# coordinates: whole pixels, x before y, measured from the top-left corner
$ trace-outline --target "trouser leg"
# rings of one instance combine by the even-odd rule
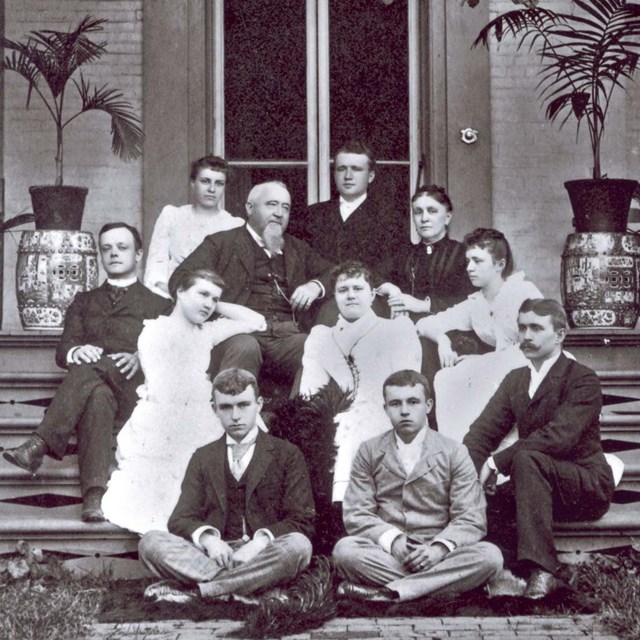
[[[613,481],[609,467],[589,469],[571,462],[556,460],[543,453],[519,450],[513,458],[511,480],[514,484],[518,546],[518,561],[533,563],[552,573],[558,569],[558,561],[553,538],[553,517],[560,517],[564,520],[582,519],[591,520],[602,516],[608,508],[613,492]]]
[[[135,405],[135,388],[142,380],[142,375],[137,375],[134,379],[126,381],[111,358],[104,356],[97,362],[71,366],[51,402],[37,431],[47,444],[50,456],[61,460],[65,453],[69,438],[75,431],[79,421],[87,409],[87,404],[96,387],[105,386],[112,392],[118,406],[118,416],[126,419]],[[108,429],[110,435],[113,428],[113,420]]]
[[[348,537],[338,542],[334,551],[334,560],[339,574],[353,582],[383,586],[398,593],[400,600],[409,600],[429,594],[433,595],[442,592],[464,592],[479,586],[496,575],[502,567],[502,556],[498,548],[486,541],[458,548],[451,552],[440,562],[426,571],[408,573],[399,562],[378,545],[366,539],[354,537]]]
[[[85,410],[78,423],[77,431],[78,445],[78,458],[82,495],[86,495],[87,490],[94,487],[106,488],[109,476],[109,469],[112,459],[113,427],[117,408],[117,404],[111,389],[104,384],[95,387],[87,401]]]
[[[301,366],[304,349],[304,344],[307,334],[301,332],[293,322],[278,322],[273,324],[268,332],[257,334],[257,338],[262,348],[267,362],[292,383],[295,378],[296,374]]]
[[[290,580],[307,567],[311,559],[312,549],[311,542],[301,533],[291,533],[274,539],[257,557],[246,563],[228,570],[222,569],[189,541],[166,532],[152,531],[144,535],[139,544],[139,556],[147,568],[160,577],[175,579],[186,584],[197,584],[203,597],[213,597],[231,593],[246,595]]]
[[[263,360],[261,346],[254,335],[243,334],[239,334],[224,341],[214,347],[211,354],[211,362],[209,370],[213,376],[225,369],[234,368],[239,368],[251,372],[254,376],[258,377]]]
[[[202,551],[190,542],[183,538],[167,532],[154,530],[144,534],[139,543],[139,556],[144,565],[153,573],[161,578],[174,579],[186,584],[190,584],[211,581],[222,569]]]

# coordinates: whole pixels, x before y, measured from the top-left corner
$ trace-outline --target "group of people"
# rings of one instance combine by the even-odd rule
[[[600,388],[596,375],[561,350],[568,323],[562,308],[516,271],[509,241],[496,229],[477,229],[458,242],[447,236],[454,209],[447,193],[436,185],[421,187],[412,198],[412,221],[421,242],[414,246],[398,234],[397,216],[368,193],[376,173],[375,158],[366,144],[351,141],[335,154],[333,169],[339,198],[309,207],[287,234],[292,201],[286,185],[276,180],[255,185],[247,196],[246,221],[220,208],[227,178],[226,161],[211,155],[193,162],[190,174],[194,205],[163,208],[151,238],[143,285],[137,278],[143,248],[138,230],[123,222],[106,224],[99,233],[99,249],[107,280],[99,288],[77,295],[67,314],[55,362],[69,370],[36,431],[20,446],[4,451],[3,458],[35,475],[47,455],[61,460],[72,436],[76,436],[85,523],[109,521],[140,534],[140,558],[162,581],[146,589],[149,599],[185,602],[197,597],[244,596],[290,580],[309,564],[313,548],[315,505],[304,455],[292,444],[269,435],[257,381],[275,376],[296,394],[311,398],[331,382],[349,395],[349,406],[335,416],[337,456],[333,465],[333,501],[341,506],[346,533],[332,551],[342,596],[375,600],[406,600],[430,594],[475,588],[497,575],[505,560],[528,580],[525,595],[539,599],[557,587],[558,561],[553,541],[553,519],[595,519],[606,513],[620,472],[604,456],[599,438]],[[110,474],[116,433],[115,470]]]

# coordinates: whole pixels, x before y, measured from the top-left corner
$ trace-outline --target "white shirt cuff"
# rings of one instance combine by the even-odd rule
[[[221,535],[219,530],[213,527],[205,525],[198,528],[193,532],[192,537],[192,541],[195,546],[201,550],[204,550],[203,546],[200,543],[200,538],[204,532],[210,532],[217,537],[221,539]]]
[[[450,541],[445,539],[437,538],[437,539],[432,540],[431,545],[438,543],[446,547],[449,551],[450,552],[454,551],[456,547],[455,544]]]
[[[379,537],[378,541],[378,545],[382,547],[387,553],[391,554],[391,550],[393,543],[399,536],[403,535],[402,531],[396,528],[393,528],[386,531]]]
[[[79,346],[72,347],[67,353],[66,360],[67,364],[71,364],[75,362],[73,360],[73,356],[74,352],[81,346],[77,345]]]
[[[324,298],[325,296],[325,289],[323,285],[319,280],[315,279],[314,279],[309,282],[312,282],[318,285],[321,291],[320,298]]]
[[[492,456],[490,456],[487,460],[487,464],[489,468],[490,469],[494,471],[498,471],[494,460]]]
[[[254,534],[253,538],[254,540],[266,536],[270,542],[274,540],[274,536],[271,531],[265,528],[262,528],[257,530]]]

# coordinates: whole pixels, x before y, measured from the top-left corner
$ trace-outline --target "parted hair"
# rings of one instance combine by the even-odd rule
[[[339,264],[332,269],[330,273],[331,278],[330,283],[331,288],[335,289],[338,279],[343,278],[352,278],[362,276],[369,285],[373,288],[373,277],[371,272],[362,262],[354,260],[350,260]]]
[[[365,143],[359,140],[350,140],[341,146],[335,153],[333,157],[334,163],[334,167],[338,156],[341,153],[348,153],[366,155],[368,159],[369,169],[371,171],[376,171],[376,158],[371,148]]]
[[[194,270],[181,271],[177,274],[176,278],[171,281],[169,293],[175,301],[177,292],[187,290],[193,286],[197,280],[202,279],[207,281],[223,289],[225,285],[224,280],[215,271],[206,269],[192,269]]]
[[[450,198],[446,191],[443,187],[436,185],[423,185],[418,188],[410,200],[412,204],[419,198],[424,195],[427,195],[446,207],[448,212],[453,212],[453,206]]]
[[[568,322],[566,313],[563,307],[557,300],[548,298],[541,298],[533,299],[529,298],[524,301],[519,309],[519,313],[525,313],[532,312],[539,316],[550,316],[553,328],[557,331],[561,329],[568,330]]]
[[[387,387],[394,386],[400,387],[415,386],[422,386],[424,390],[425,400],[431,399],[431,389],[427,378],[422,374],[413,370],[400,370],[387,377],[383,384],[383,395],[386,403],[385,391]]]
[[[208,169],[226,174],[228,173],[229,166],[226,160],[218,156],[212,155],[207,155],[192,162],[190,169],[190,179],[192,182],[196,180],[200,171],[203,169]]]
[[[503,233],[495,229],[489,228],[478,228],[464,236],[463,243],[466,249],[477,246],[487,250],[493,258],[494,262],[505,259],[505,266],[502,272],[503,279],[512,274],[514,267],[514,263],[511,249],[509,244]]]
[[[128,230],[132,235],[134,240],[134,244],[136,251],[142,250],[142,239],[140,234],[138,230],[134,227],[124,222],[112,222],[104,225],[100,230],[98,236],[99,239],[105,233],[111,230],[119,228],[123,228]]]
[[[254,389],[255,397],[259,398],[259,390],[256,378],[252,373],[246,370],[238,368],[231,368],[220,371],[214,378],[212,384],[212,390],[227,395],[237,395],[241,393],[250,386]]]

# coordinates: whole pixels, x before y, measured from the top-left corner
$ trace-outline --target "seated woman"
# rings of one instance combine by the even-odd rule
[[[169,279],[176,267],[210,234],[242,226],[245,222],[242,218],[233,216],[219,206],[225,190],[228,166],[226,161],[219,157],[210,155],[192,162],[190,174],[191,186],[194,203],[180,206],[167,205],[162,210],[156,222],[149,247],[145,269],[144,284],[153,291],[167,298],[170,298],[168,286]]]
[[[392,271],[392,282],[386,282],[377,288],[377,294],[387,296],[392,316],[408,313],[414,322],[427,315],[440,312],[463,300],[474,290],[466,271],[465,245],[448,237],[448,227],[452,218],[453,208],[450,198],[444,189],[436,185],[421,186],[412,197],[412,217],[414,226],[421,240],[420,244],[408,246],[397,252]],[[438,368],[436,347],[432,342],[422,338],[422,371],[431,383]]]
[[[348,410],[337,415],[335,441],[338,448],[333,480],[333,502],[341,502],[347,487],[353,458],[361,442],[382,433],[392,427],[383,409],[382,383],[392,373],[405,369],[419,371],[421,356],[421,346],[410,318],[383,319],[377,316],[371,309],[375,295],[371,285],[371,273],[361,262],[349,261],[334,269],[334,293],[340,316],[336,326],[317,325],[311,331],[305,343],[300,393],[310,397],[333,379],[342,390],[351,392],[353,400]]]
[[[465,236],[467,270],[471,282],[478,290],[462,302],[442,312],[419,320],[416,325],[419,335],[436,343],[442,369],[436,374],[434,384],[438,429],[445,435],[461,442],[471,423],[480,413],[507,373],[513,369],[528,363],[519,348],[517,317],[522,302],[529,298],[541,298],[542,294],[534,284],[526,280],[522,272],[513,273],[513,258],[509,244],[501,231],[480,228]],[[496,350],[485,354],[461,356],[454,349],[447,332],[452,330],[474,331],[480,340]]]
[[[188,462],[196,449],[222,436],[223,430],[211,406],[211,383],[207,375],[211,348],[216,344],[236,334],[263,330],[266,324],[263,316],[242,306],[219,301],[224,283],[216,273],[208,270],[184,271],[172,292],[176,303],[171,314],[147,321],[138,341],[138,354],[146,382],[138,390],[139,400],[131,416],[118,435],[116,457],[118,467],[111,476],[102,504],[105,517],[115,524],[141,534],[153,529],[166,530],[168,518],[176,504]],[[204,322],[215,312],[223,316],[211,322]]]

